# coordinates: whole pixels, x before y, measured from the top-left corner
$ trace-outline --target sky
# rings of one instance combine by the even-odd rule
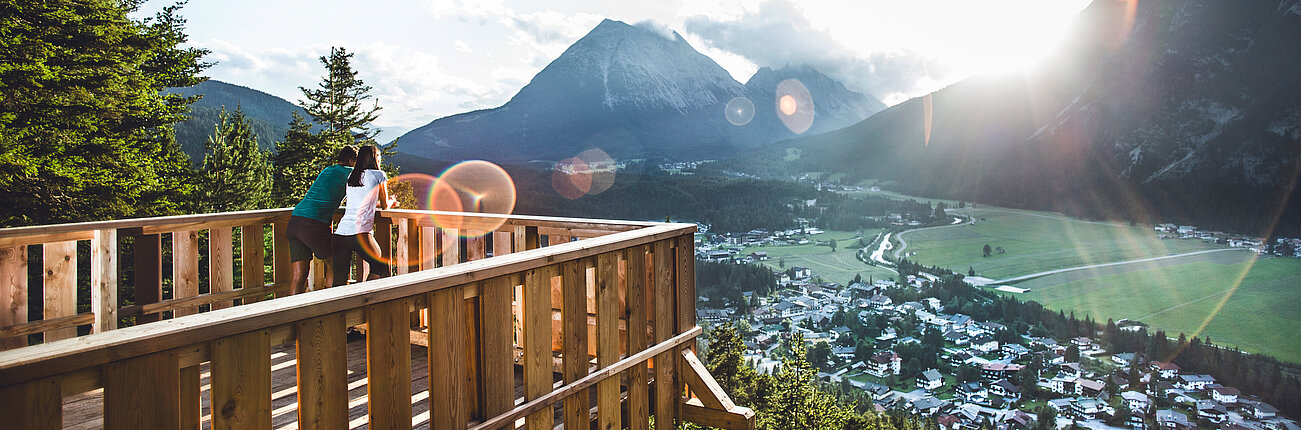
[[[849,89],[869,94],[891,105],[925,94],[977,74],[1017,73],[1047,55],[1063,39],[1070,18],[1088,4],[1088,0],[813,0],[664,0],[642,1],[575,0],[526,1],[508,0],[379,0],[359,2],[344,0],[191,0],[179,12],[187,21],[188,45],[210,49],[207,60],[216,64],[204,72],[211,78],[260,90],[296,103],[302,98],[299,88],[315,86],[325,71],[318,59],[336,45],[355,53],[353,66],[378,100],[382,142],[444,116],[503,105],[546,65],[605,18],[678,32],[698,51],[712,58],[742,84],[760,67],[807,64],[844,83]],[[148,0],[133,16],[146,17],[175,1]]]

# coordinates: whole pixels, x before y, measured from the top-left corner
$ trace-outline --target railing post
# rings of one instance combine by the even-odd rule
[[[118,253],[117,229],[104,229],[95,231],[91,246],[91,311],[96,315],[91,332],[98,333],[116,329],[118,320]]]
[[[588,327],[586,265],[581,259],[562,263],[562,294],[563,374],[565,383],[572,383],[588,374]],[[584,390],[568,397],[563,402],[565,427],[587,427],[589,420],[589,390]]]
[[[161,287],[162,283],[161,270],[161,236],[157,234],[145,234],[136,232],[133,240],[134,278],[134,304],[143,305],[161,302]],[[159,321],[161,315],[157,313],[136,315],[135,320],[136,324]]]
[[[514,356],[512,298],[514,286],[518,284],[519,275],[507,275],[488,279],[480,285],[480,291],[482,315],[482,356],[483,388],[485,400],[484,409],[485,418],[508,412],[514,405]]]
[[[218,227],[209,230],[209,293],[227,292],[234,290],[233,277],[233,231],[231,227]],[[215,310],[233,306],[233,301],[212,302],[210,309]]]
[[[277,219],[273,223],[273,236],[272,240],[273,244],[273,280],[277,297],[283,296],[288,294],[292,277],[292,265],[290,257],[287,235],[288,218]]]
[[[198,285],[198,231],[194,230],[172,232],[173,250],[173,285],[172,289],[173,299],[177,299],[197,296],[199,292]],[[173,310],[173,316],[178,317],[196,314],[198,309],[191,307]]]
[[[367,347],[368,407],[370,427],[380,429],[405,429],[411,427],[411,364],[410,327],[409,323],[411,299],[398,299],[366,307],[367,334],[366,339]]]
[[[435,291],[426,296],[429,304],[427,308],[429,322],[427,355],[429,376],[430,427],[441,429],[464,429],[468,421],[468,391],[465,377],[467,368],[465,357],[467,350],[464,304],[462,287],[458,286]]]
[[[296,332],[298,427],[305,430],[347,429],[348,422],[347,345],[345,315],[338,313],[298,322]]]
[[[655,327],[655,336],[657,343],[666,341],[673,337],[675,332],[675,314],[673,277],[674,273],[672,250],[668,239],[654,242],[654,261]],[[682,389],[675,381],[674,365],[676,361],[676,351],[667,351],[655,357],[656,425],[657,430],[667,430],[675,428],[676,409]]]
[[[77,241],[67,241],[65,242],[44,243],[43,248],[44,257],[43,290],[43,298],[44,308],[43,319],[48,320],[60,317],[72,316],[76,314]],[[48,342],[75,337],[77,328],[73,327],[46,331],[44,337],[44,342]]]
[[[551,295],[552,278],[556,268],[549,266],[526,272],[523,293],[523,347],[524,387],[526,400],[532,400],[543,396],[552,390]],[[528,415],[526,423],[530,430],[552,430],[553,420],[551,408]]]
[[[260,330],[214,340],[211,347],[211,367],[212,427],[216,429],[271,429],[271,380],[270,339],[267,331]]]
[[[618,326],[620,314],[619,301],[620,286],[624,284],[618,273],[618,253],[608,252],[597,256],[596,316],[597,320],[597,354],[598,366],[602,368],[609,367],[620,360],[619,333]],[[621,428],[620,415],[620,378],[616,375],[600,382],[597,387],[598,403],[598,418],[599,428],[603,430],[616,430]]]
[[[177,429],[181,426],[180,403],[180,379],[177,354],[173,351],[164,351],[156,353],[106,364],[103,371],[104,389],[104,428],[110,430],[163,429]]]
[[[0,248],[0,328],[13,326],[27,322],[28,314],[27,310],[28,296],[28,264],[27,259],[28,253],[26,244],[10,247]],[[15,336],[6,338],[0,338],[0,351],[27,346],[27,336]]]
[[[266,284],[265,279],[264,225],[259,223],[241,226],[241,288],[245,289],[260,288],[265,288]],[[260,301],[262,297],[244,297],[242,304],[252,303]]]
[[[32,430],[55,430],[63,428],[62,417],[62,398],[61,389],[55,377],[16,385],[0,388],[0,399],[4,399],[0,404],[0,417],[3,417],[5,428]]]
[[[646,261],[647,257],[645,246],[637,246],[627,250],[627,327],[628,339],[627,354],[631,356],[646,349],[647,345],[647,317],[649,308],[646,304],[650,298],[647,292],[648,278]],[[649,409],[648,377],[647,368],[644,363],[638,363],[627,371],[629,383],[628,394],[629,430],[644,430],[648,427]]]

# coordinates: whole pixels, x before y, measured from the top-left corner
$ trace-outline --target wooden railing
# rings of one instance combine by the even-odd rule
[[[558,422],[587,429],[594,415],[601,428],[646,428],[652,414],[659,429],[684,421],[726,428],[753,428],[754,414],[731,403],[694,355],[696,335],[693,239],[694,225],[464,214],[454,217],[459,230],[437,225],[455,214],[386,210],[377,230],[384,257],[394,260],[397,276],[328,289],[320,288],[306,294],[265,300],[286,285],[288,261],[282,234],[289,213],[285,210],[116,221],[0,230],[0,279],[8,320],[0,320],[5,334],[44,333],[43,343],[0,352],[0,417],[15,428],[59,428],[64,398],[103,388],[103,425],[108,428],[199,428],[200,366],[208,368],[212,428],[271,428],[271,349],[279,345],[294,345],[298,428],[349,428],[346,336],[348,326],[365,331],[366,421],[371,428],[514,428],[552,428],[558,421],[551,408],[561,405]],[[42,244],[45,291],[75,291],[75,241],[90,240],[91,311],[79,314],[48,304],[66,299],[46,295],[43,320],[29,322],[16,317],[27,286],[27,245]],[[424,348],[428,369],[428,417],[412,417],[412,348]],[[172,297],[163,297],[162,281],[160,235],[172,236]],[[117,296],[122,266],[133,270],[136,304],[118,309]],[[196,237],[207,234],[209,270],[206,294],[199,291]],[[233,288],[233,228],[240,229],[241,288]],[[122,264],[117,255],[124,237],[131,237],[132,265]],[[515,367],[522,367],[524,398],[515,396]],[[271,252],[272,283],[264,282],[264,252]],[[80,324],[92,324],[92,334],[69,339]],[[113,330],[126,313],[136,317],[136,325]],[[271,250],[264,251],[265,226],[272,225]],[[148,317],[168,311],[173,318],[151,324]],[[312,270],[323,274],[325,265],[317,262]]]

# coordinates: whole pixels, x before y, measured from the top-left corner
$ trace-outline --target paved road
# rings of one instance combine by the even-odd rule
[[[1186,253],[1155,257],[1089,265],[1046,271],[1016,277],[993,281],[988,284],[1005,284],[1055,274],[1073,271],[1112,266],[1154,261],[1162,260],[1209,253],[1231,251],[1245,251],[1244,249],[1238,248],[1224,248],[1198,251]]]

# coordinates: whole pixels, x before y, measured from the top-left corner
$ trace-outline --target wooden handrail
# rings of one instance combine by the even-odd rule
[[[522,252],[308,293],[190,316],[184,320],[170,320],[171,324],[146,324],[107,332],[70,341],[60,341],[0,352],[0,386],[28,381],[84,367],[184,346],[197,339],[212,339],[262,329],[445,288],[536,268],[693,233],[695,224],[664,224],[658,226]]]
[[[622,403],[627,403],[627,419],[644,424],[652,414],[661,429],[683,420],[720,424],[728,428],[753,428],[753,413],[732,404],[691,352],[701,331],[694,320],[694,224],[642,222],[398,210],[382,211],[376,232],[385,258],[391,257],[400,275],[257,302],[289,281],[285,234],[289,209],[269,210],[0,230],[0,278],[11,279],[0,291],[25,291],[27,243],[42,243],[45,271],[75,266],[75,238],[88,234],[92,245],[92,314],[53,314],[49,320],[16,324],[0,318],[0,333],[45,333],[46,343],[0,351],[0,393],[23,401],[0,403],[0,415],[11,415],[17,406],[28,412],[14,423],[22,427],[41,426],[36,417],[59,417],[63,398],[103,387],[106,429],[198,425],[199,365],[208,366],[211,402],[222,405],[222,413],[211,415],[213,427],[271,425],[271,346],[293,344],[300,425],[349,422],[347,326],[365,327],[368,421],[373,428],[403,428],[411,424],[412,345],[425,346],[431,427],[488,429],[526,418],[530,428],[552,428],[551,406],[564,402],[564,423],[587,428],[589,398],[597,403],[597,421],[605,428],[620,428]],[[134,237],[137,291],[161,289],[162,239],[172,238],[173,297],[165,299],[154,290],[131,306],[116,307],[118,237]],[[208,235],[209,293],[199,295],[199,238]],[[525,404],[515,405],[514,366],[522,367]],[[66,326],[93,322],[96,333],[73,339]],[[115,318],[126,314],[146,322],[115,331]],[[43,285],[62,288],[55,298],[72,288],[65,275]],[[326,264],[313,263],[313,286],[320,288]],[[265,224],[271,224],[273,247],[264,250]],[[173,310],[176,318],[156,323],[157,313]],[[273,261],[273,279],[264,279],[265,260]],[[235,272],[233,254],[238,250],[244,269]],[[626,401],[621,398],[622,376],[629,377]],[[564,384],[553,385],[556,370],[563,372]],[[458,228],[437,225],[452,216]],[[212,304],[212,312],[194,313],[202,304]],[[698,399],[680,398],[688,386]],[[246,303],[229,308],[238,297]]]

